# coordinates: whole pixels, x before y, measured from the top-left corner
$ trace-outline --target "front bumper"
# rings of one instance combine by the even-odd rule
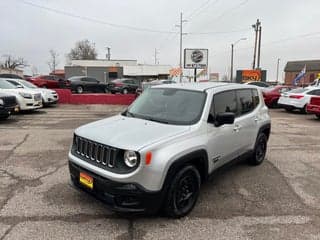
[[[152,214],[157,212],[160,208],[163,201],[165,195],[165,191],[150,192],[146,190],[142,187],[137,184],[131,183],[124,183],[116,182],[98,175],[79,166],[74,163],[69,161],[69,168],[71,179],[73,186],[86,192],[92,195],[101,200],[111,209],[117,212],[143,212]],[[93,188],[91,189],[81,184],[79,180],[80,178],[80,172],[85,173],[93,178]]]

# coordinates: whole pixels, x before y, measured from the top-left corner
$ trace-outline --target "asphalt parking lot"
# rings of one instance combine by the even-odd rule
[[[103,204],[91,197],[70,187],[67,163],[67,154],[72,138],[72,132],[77,126],[118,113],[125,107],[118,106],[95,105],[87,106],[61,105],[29,114],[17,114],[7,121],[0,122],[0,240],[17,239],[176,239],[320,239],[320,121],[313,116],[293,113],[289,114],[280,109],[271,110],[272,122],[272,130],[266,162],[258,167],[250,167],[243,163],[239,163],[216,173],[214,177],[202,186],[200,198],[196,207],[188,217],[178,220],[174,220],[161,217],[123,217],[107,210]]]

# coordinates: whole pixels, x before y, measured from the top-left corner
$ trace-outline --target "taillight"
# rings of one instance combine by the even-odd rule
[[[304,97],[303,95],[290,95],[289,98],[300,99]]]

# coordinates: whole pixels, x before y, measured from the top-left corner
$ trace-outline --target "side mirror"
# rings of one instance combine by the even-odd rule
[[[212,114],[209,115],[208,122],[213,124],[217,127],[221,126],[225,124],[233,124],[235,119],[235,114],[231,112],[226,112],[224,113],[218,113],[215,118],[214,118]]]

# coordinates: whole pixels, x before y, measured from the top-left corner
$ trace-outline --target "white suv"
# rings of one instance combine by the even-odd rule
[[[193,83],[191,84],[180,84],[160,85],[149,88],[125,111],[119,115],[85,125],[75,130],[73,143],[69,155],[69,166],[71,178],[73,185],[94,195],[106,202],[108,206],[117,211],[138,212],[142,211],[153,213],[162,208],[170,217],[181,217],[189,213],[197,201],[201,182],[205,181],[215,170],[229,162],[245,155],[251,164],[258,165],[262,163],[265,157],[271,125],[268,109],[265,105],[262,94],[255,86],[224,83]]]

